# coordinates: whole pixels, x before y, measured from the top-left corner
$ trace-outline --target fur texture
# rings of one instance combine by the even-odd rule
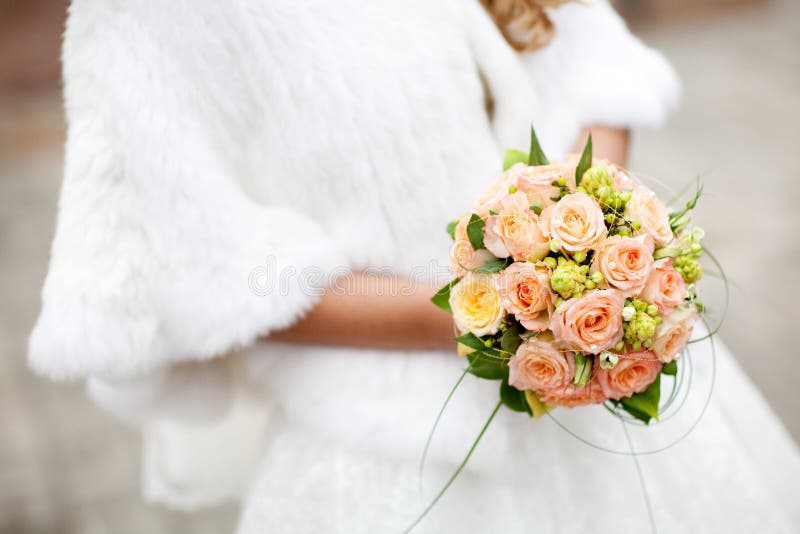
[[[156,413],[180,416],[200,406],[230,402],[225,380],[210,380],[207,373],[188,373],[175,380],[168,366],[183,361],[203,361],[252,344],[257,336],[292,323],[312,306],[327,283],[346,270],[385,265],[402,275],[419,274],[436,258],[443,267],[448,244],[442,223],[460,212],[497,171],[503,148],[527,146],[528,124],[533,119],[551,158],[565,154],[582,125],[597,123],[634,127],[658,125],[678,96],[675,75],[662,58],[635,39],[605,2],[563,7],[551,13],[558,34],[550,47],[524,58],[512,51],[477,2],[410,0],[406,3],[357,1],[257,2],[242,0],[151,3],[146,0],[75,0],[70,9],[63,54],[68,133],[65,172],[50,268],[43,290],[41,314],[29,341],[32,368],[55,379],[92,377],[92,396],[116,411],[146,418]],[[435,407],[458,367],[458,360],[417,354],[339,351],[267,345],[248,349],[250,371],[297,421],[352,443],[370,442],[371,424],[392,410],[409,425],[419,413],[386,394],[391,390],[417,407]],[[254,269],[271,266],[277,273],[314,268],[323,275],[313,281],[292,277],[284,288],[260,295],[247,282]],[[360,386],[372,400],[361,427],[344,436],[334,408],[358,406]],[[382,433],[372,443],[405,453],[419,450],[419,435]],[[496,103],[493,123],[484,110],[483,76]],[[205,401],[172,398],[205,391]],[[294,413],[306,392],[312,397]],[[337,391],[337,402],[325,403]]]

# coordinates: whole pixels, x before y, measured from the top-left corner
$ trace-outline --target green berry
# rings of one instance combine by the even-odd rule
[[[559,260],[559,264],[553,272],[551,276],[550,284],[553,291],[557,293],[565,299],[580,295],[585,289],[586,278],[585,274],[575,262],[566,260],[562,262]]]

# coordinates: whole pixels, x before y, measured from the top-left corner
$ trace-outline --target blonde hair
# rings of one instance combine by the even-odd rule
[[[555,33],[555,29],[544,8],[557,6],[573,0],[480,0],[508,42],[514,49],[524,52],[536,50],[545,46],[549,43]]]

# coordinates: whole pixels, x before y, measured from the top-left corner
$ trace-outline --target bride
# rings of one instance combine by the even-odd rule
[[[64,41],[64,86],[68,131],[64,182],[43,307],[30,341],[30,365],[54,379],[87,379],[90,394],[102,406],[141,425],[144,435],[143,492],[152,501],[188,508],[241,498],[240,532],[400,532],[409,526],[463,457],[496,401],[496,384],[466,379],[451,401],[433,442],[424,476],[418,478],[417,462],[439,407],[464,366],[455,354],[450,317],[428,302],[442,278],[449,241],[443,229],[497,173],[504,148],[525,148],[532,119],[551,159],[571,152],[591,128],[597,155],[624,163],[629,129],[659,125],[678,98],[678,80],[662,57],[636,40],[605,1],[453,0],[267,2],[263,0],[169,2],[73,0]],[[594,440],[616,440],[621,426],[586,409],[534,421],[508,411],[497,416],[467,468],[415,532],[677,532],[793,532],[800,526],[796,503],[800,468],[796,447],[724,347],[717,347],[716,392],[695,431],[658,454],[635,456],[601,452],[565,432],[562,425]],[[636,451],[663,446],[657,427],[634,434]],[[693,356],[697,362],[712,361],[707,347]]]

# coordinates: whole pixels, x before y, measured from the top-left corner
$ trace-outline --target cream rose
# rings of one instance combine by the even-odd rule
[[[569,194],[560,199],[556,204],[547,210],[545,230],[552,238],[557,240],[564,249],[570,252],[586,251],[595,248],[606,235],[606,230],[603,212],[596,201],[584,193],[577,192]]]
[[[541,396],[541,401],[547,404],[568,408],[590,405],[604,402],[607,398],[596,379],[592,379],[586,386],[579,388],[572,384],[565,385],[555,389],[548,391]]]
[[[509,361],[509,384],[520,390],[531,390],[541,393],[572,383],[575,372],[575,362],[573,354],[559,351],[551,341],[544,338],[534,337],[522,343],[515,354]]]
[[[668,213],[666,207],[652,191],[640,185],[633,192],[631,198],[626,205],[625,214],[628,218],[641,224],[642,230],[652,236],[658,246],[663,246],[673,240],[673,234],[670,226]]]
[[[502,303],[507,311],[514,314],[516,318],[526,329],[534,331],[541,331],[548,329],[550,317],[556,297],[550,289],[549,278],[549,268],[538,268],[533,264],[525,262],[515,262],[503,271],[499,280],[499,291]]]
[[[696,321],[698,317],[697,311],[694,306],[688,306],[683,308],[678,308],[673,311],[664,318],[661,324],[657,326],[653,343],[651,349],[656,356],[664,363],[670,362],[683,351],[689,341]]]
[[[450,249],[449,262],[449,269],[454,277],[462,277],[468,272],[489,263],[495,259],[494,255],[487,250],[483,249],[475,251],[468,240],[459,240],[454,242]]]
[[[652,238],[648,235],[642,235],[635,237],[625,237],[617,235],[605,239],[597,251],[593,263],[593,268],[601,273],[608,284],[619,289],[628,296],[636,295],[644,286],[651,274],[654,262],[653,257],[654,246]]]
[[[473,333],[476,337],[496,333],[505,314],[497,288],[497,275],[482,273],[468,273],[461,281],[452,287],[449,301],[455,324],[460,331]]]
[[[548,240],[541,229],[538,216],[531,210],[525,193],[519,191],[513,194],[508,195],[501,200],[498,207],[499,213],[488,217],[485,226],[484,243],[487,249],[500,258],[512,257],[517,260],[537,261],[545,257],[548,252]]]
[[[687,293],[687,288],[682,276],[674,269],[671,257],[654,262],[654,267],[641,293],[641,298],[646,301],[656,305],[662,314],[667,313],[682,303],[686,297]]]
[[[613,289],[606,289],[591,292],[580,298],[575,298],[564,301],[555,311],[551,320],[550,327],[557,342],[563,347],[578,351],[595,354],[612,347],[623,338],[622,311],[625,297],[620,291]]]
[[[651,352],[647,350],[623,354],[619,354],[619,361],[611,370],[599,369],[596,375],[597,380],[605,395],[609,398],[618,400],[643,391],[656,379],[662,368],[662,362]]]

